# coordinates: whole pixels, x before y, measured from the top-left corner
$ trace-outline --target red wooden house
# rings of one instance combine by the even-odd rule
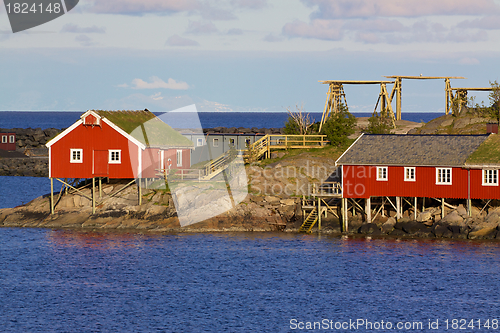
[[[499,173],[500,165],[500,154],[499,150],[500,136],[496,134],[484,135],[376,135],[362,134],[335,163],[341,167],[342,177],[342,197],[352,199],[361,198],[369,200],[373,197],[396,197],[399,206],[401,197],[415,197],[415,207],[418,198],[466,199],[469,206],[471,199],[500,199]]]
[[[6,133],[0,133],[0,149],[10,151],[15,151],[16,149],[16,134],[13,132],[10,132]]]
[[[500,161],[492,160],[492,156],[483,162],[476,163],[473,154],[494,142],[498,141],[498,136],[491,133],[491,138],[487,135],[373,135],[363,134],[335,163],[342,166],[342,172],[343,196],[349,198],[367,198],[377,196],[430,197],[466,199],[500,199],[500,188],[498,184],[498,168],[500,168]]]
[[[99,111],[89,110],[82,115],[79,120],[46,144],[49,149],[49,178],[88,178],[105,177],[117,179],[138,178],[156,178],[160,169],[190,169],[190,151],[194,148],[192,142],[174,130],[149,111]]]

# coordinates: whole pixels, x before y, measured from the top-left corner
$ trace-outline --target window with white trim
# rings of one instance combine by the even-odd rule
[[[415,167],[405,167],[404,170],[404,175],[405,173],[404,180],[407,181],[416,181]]]
[[[14,135],[10,135],[9,139],[10,141],[10,143],[15,143],[15,136]]]
[[[2,138],[2,143],[7,143],[8,142],[7,139],[7,135],[3,135]]]
[[[197,138],[197,146],[203,146],[204,144],[204,139],[202,138]]]
[[[109,150],[109,158],[108,163],[111,164],[121,164],[121,150]]]
[[[70,163],[83,163],[83,149],[70,149]]]
[[[377,167],[377,180],[380,181],[387,181],[388,179],[388,168],[386,167]]]
[[[450,168],[436,168],[436,184],[451,185],[452,183],[452,169]]]
[[[493,170],[487,169],[489,170],[482,170],[482,185],[485,186],[498,186],[498,170]]]
[[[219,140],[218,138],[214,138],[213,141],[213,147],[219,147]]]
[[[182,150],[177,150],[177,166],[180,167],[182,166]]]
[[[229,140],[229,144],[230,146],[234,146],[235,144],[235,139],[234,138],[230,138]]]

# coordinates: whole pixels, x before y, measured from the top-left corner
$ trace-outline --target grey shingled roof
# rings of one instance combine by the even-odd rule
[[[420,166],[463,166],[468,157],[488,138],[488,135],[379,135],[365,134],[355,142],[346,153],[337,160],[337,165],[397,165]]]

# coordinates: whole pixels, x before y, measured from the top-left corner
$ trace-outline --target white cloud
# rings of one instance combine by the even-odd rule
[[[177,35],[172,35],[174,36],[169,37],[166,42],[165,45],[174,46],[199,46],[200,44],[196,41],[186,38],[181,37]]]
[[[287,23],[282,29],[282,34],[291,37],[312,38],[326,40],[340,40],[343,36],[340,22],[328,20],[314,20],[309,24],[298,20],[296,20],[291,23]]]
[[[185,0],[181,1],[175,0],[104,0],[106,1],[97,0],[92,2],[89,9],[90,11],[95,13],[112,14],[135,15],[141,15],[149,13],[154,14],[165,14],[186,11],[192,11],[198,9],[202,6],[199,1],[193,0]]]
[[[466,65],[475,65],[480,64],[480,61],[478,59],[469,57],[464,57],[459,60],[459,64]]]
[[[243,8],[252,9],[256,10],[264,8],[268,6],[268,1],[266,0],[231,0],[231,4],[236,7]]]
[[[275,35],[271,33],[269,34],[263,38],[264,41],[271,42],[280,42],[284,40],[284,38],[283,37],[275,36]]]
[[[92,46],[97,44],[93,42],[91,38],[85,35],[79,35],[75,37],[75,41],[76,41],[82,45],[83,46]]]
[[[61,32],[72,33],[81,33],[79,34],[88,33],[105,33],[106,29],[103,27],[98,27],[94,25],[91,27],[80,27],[77,25],[70,23],[68,23],[62,27]]]
[[[465,0],[382,0],[302,0],[302,2],[311,7],[317,7],[317,10],[312,14],[312,18],[330,19],[335,18],[400,17],[415,17],[433,15],[483,15],[495,13],[500,13],[500,5],[493,0],[474,0],[476,1]]]
[[[161,100],[165,97],[161,96],[161,92],[157,92],[159,93],[156,93],[150,96],[150,98],[151,98],[156,101]]]
[[[190,21],[187,29],[186,32],[187,33],[199,35],[205,35],[215,33],[219,31],[216,27],[212,22],[196,21]]]
[[[243,33],[244,33],[242,29],[236,28],[232,28],[227,31],[227,35],[243,35]]]
[[[489,30],[495,30],[500,29],[500,16],[486,16],[481,18],[470,20],[463,21],[457,24],[457,27],[462,28],[473,28]]]
[[[185,82],[178,82],[170,77],[166,82],[158,77],[154,76],[150,78],[150,82],[147,82],[141,79],[137,78],[133,79],[130,88],[135,89],[164,89],[181,90],[185,90],[189,89],[189,85]],[[126,88],[130,86],[126,84],[121,84],[117,86]],[[156,96],[154,97],[159,97],[162,93],[158,93],[150,97]]]

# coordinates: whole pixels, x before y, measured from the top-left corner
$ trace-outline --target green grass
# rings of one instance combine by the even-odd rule
[[[466,164],[470,165],[473,164],[500,164],[500,135],[490,135],[490,137],[482,143],[476,151],[467,159]]]

